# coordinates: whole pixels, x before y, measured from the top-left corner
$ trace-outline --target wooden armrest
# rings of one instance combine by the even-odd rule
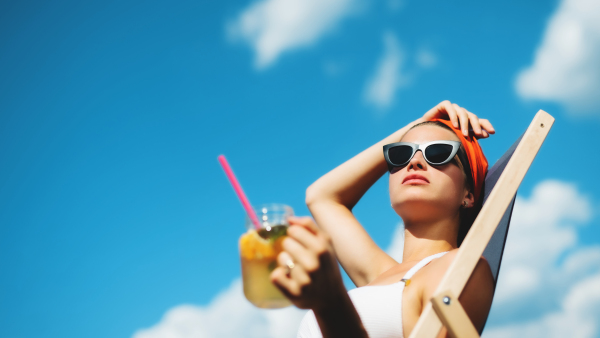
[[[458,299],[451,291],[447,290],[438,294],[431,299],[432,307],[444,326],[447,328],[449,335],[453,338],[479,338],[479,335]]]

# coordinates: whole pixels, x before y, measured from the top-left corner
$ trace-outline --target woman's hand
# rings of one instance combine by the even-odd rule
[[[286,296],[295,305],[300,308],[317,310],[322,308],[329,307],[333,304],[337,303],[346,296],[346,292],[331,243],[327,234],[318,228],[311,217],[289,217],[290,225],[287,232],[288,236],[282,243],[283,250],[279,255],[277,260],[279,265],[271,274],[271,280]]]
[[[420,122],[429,121],[438,118],[446,118],[451,121],[455,128],[460,128],[465,136],[468,136],[469,130],[469,124],[470,124],[476,138],[485,138],[489,137],[489,134],[494,134],[495,130],[491,124],[487,119],[479,119],[476,115],[457,105],[446,100],[441,102],[423,115]]]

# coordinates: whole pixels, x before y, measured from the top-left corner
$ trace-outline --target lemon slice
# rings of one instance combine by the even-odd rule
[[[274,259],[278,252],[275,250],[273,242],[262,238],[254,229],[251,229],[241,237],[239,242],[241,255],[244,258],[249,260],[260,259]],[[278,247],[281,247],[280,243]]]

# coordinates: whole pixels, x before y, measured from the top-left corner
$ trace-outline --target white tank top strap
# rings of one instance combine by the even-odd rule
[[[429,263],[434,259],[441,257],[447,253],[449,252],[447,251],[446,251],[429,256],[423,259],[410,269],[401,280],[402,281],[404,282],[406,286],[410,283],[410,280],[416,272]]]

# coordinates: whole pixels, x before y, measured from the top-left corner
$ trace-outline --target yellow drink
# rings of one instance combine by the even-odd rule
[[[286,235],[287,225],[275,225],[273,226],[268,226],[259,230],[251,229],[241,236],[239,243],[240,250],[243,284],[244,294],[249,301],[256,306],[262,308],[282,308],[292,304],[270,281],[270,274],[277,266],[277,255],[282,251],[281,244]]]

